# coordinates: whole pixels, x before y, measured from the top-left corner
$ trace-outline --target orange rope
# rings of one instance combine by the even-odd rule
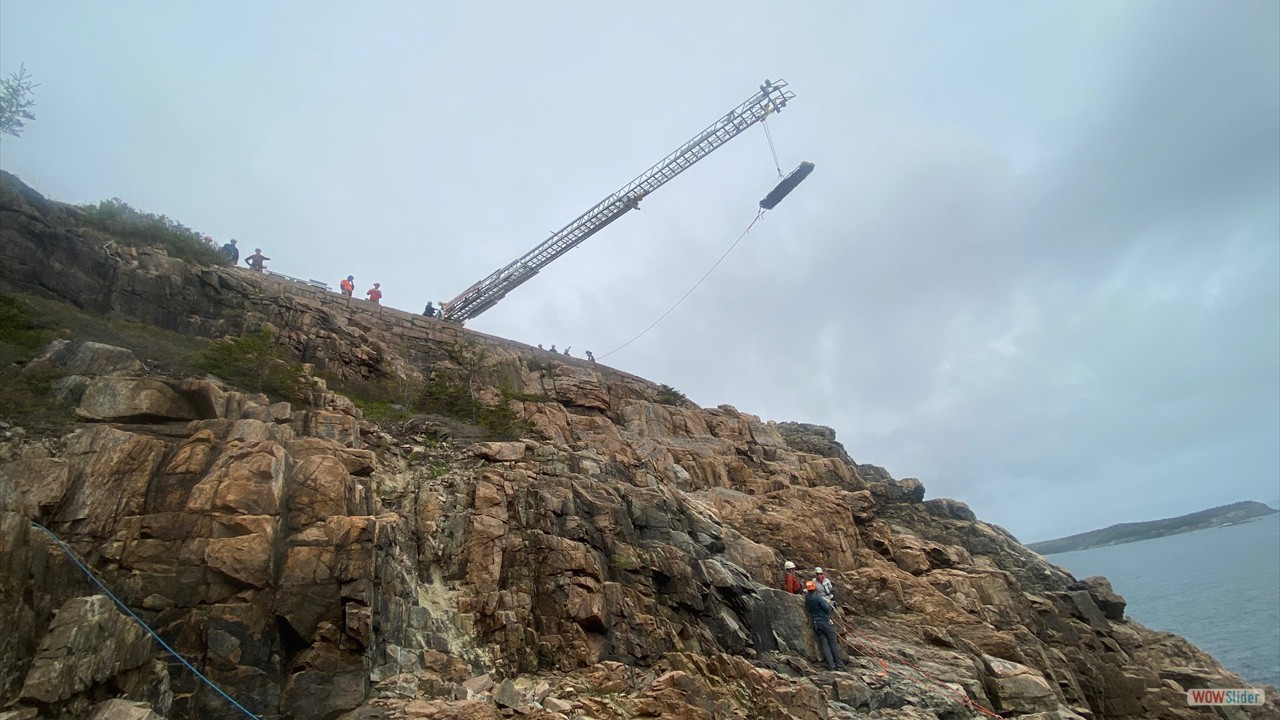
[[[872,648],[872,654],[887,669],[886,661],[873,649],[878,647],[882,653],[911,668],[921,675],[937,684],[949,695],[969,707],[997,720],[1004,720],[1004,718],[968,697],[965,693],[956,691],[946,682],[930,674],[899,655],[875,643],[868,638],[857,633],[847,624],[833,618],[837,626],[845,633],[859,638],[866,645]],[[852,645],[856,642],[851,639],[845,638]]]

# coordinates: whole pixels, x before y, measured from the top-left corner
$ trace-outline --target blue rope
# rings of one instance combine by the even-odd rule
[[[184,665],[197,677],[248,717],[256,720],[260,719],[212,682],[167,643],[144,621],[106,587],[103,583],[75,554],[71,549],[50,530],[37,522],[31,521],[32,525],[46,533],[95,585],[113,601],[118,607],[135,621],[145,630],[170,654]]]

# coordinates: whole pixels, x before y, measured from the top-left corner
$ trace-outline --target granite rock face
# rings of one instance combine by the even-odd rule
[[[126,361],[62,362],[62,371],[85,379],[75,406],[82,423],[63,436],[14,435],[0,441],[0,610],[11,622],[0,643],[0,718],[237,718],[242,714],[171,659],[91,585],[33,521],[65,540],[114,593],[212,681],[262,718],[780,718],[953,718],[974,716],[979,706],[1023,718],[1217,718],[1185,703],[1185,688],[1246,685],[1188,642],[1124,619],[1124,601],[1101,579],[1076,580],[954,500],[926,499],[924,483],[851,460],[827,428],[763,421],[733,409],[655,403],[657,385],[624,373],[383,309],[374,312],[227,268],[199,269],[143,250],[100,257],[75,232],[74,211],[0,181],[0,251],[35,254],[68,278],[41,274],[45,293],[194,333],[235,332],[269,322],[300,358],[319,359],[350,374],[462,377],[485,402],[506,404],[530,429],[519,441],[471,443],[427,419],[381,428],[318,383],[308,402],[288,406],[201,379],[151,375]],[[826,568],[837,589],[849,660],[846,672],[824,672],[800,598],[781,591],[783,560]],[[118,351],[58,346],[48,357],[123,357]],[[1275,700],[1241,717],[1280,718]],[[98,285],[97,270],[109,270],[125,293]]]

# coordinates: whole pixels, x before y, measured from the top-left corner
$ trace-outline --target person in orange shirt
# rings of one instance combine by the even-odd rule
[[[802,585],[795,573],[796,566],[793,562],[788,560],[784,563],[785,579],[785,591],[792,594],[798,594],[802,592]]]
[[[340,290],[342,294],[348,297],[352,297],[354,290],[354,277],[349,274],[346,278],[340,281]]]
[[[380,283],[375,282],[372,288],[366,292],[368,299],[375,304],[379,304],[383,294],[380,289]]]

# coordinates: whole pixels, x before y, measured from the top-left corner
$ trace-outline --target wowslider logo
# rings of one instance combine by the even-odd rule
[[[1187,699],[1188,705],[1195,706],[1234,705],[1242,705],[1259,706],[1264,704],[1264,694],[1262,690],[1245,688],[1246,689],[1191,689],[1187,691]]]

